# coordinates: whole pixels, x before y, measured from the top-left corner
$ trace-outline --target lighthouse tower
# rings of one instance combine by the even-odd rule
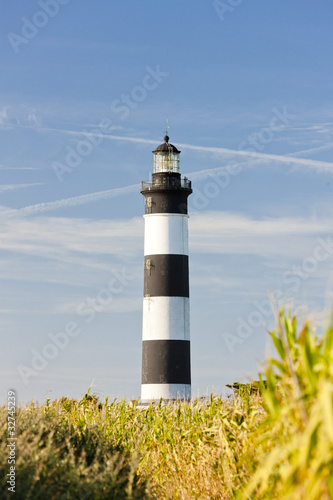
[[[166,134],[163,143],[153,151],[154,161],[152,180],[142,182],[141,192],[145,198],[144,268],[143,331],[141,404],[146,404],[152,401],[164,400],[189,399],[191,395],[190,340],[189,303],[188,223],[187,197],[192,193],[191,182],[186,178],[182,179],[179,170],[179,159],[180,151],[173,145],[169,143],[169,138]]]

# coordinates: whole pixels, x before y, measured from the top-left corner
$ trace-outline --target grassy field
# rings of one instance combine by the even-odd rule
[[[160,404],[143,409],[122,402],[99,401],[97,397],[88,393],[80,401],[64,398],[38,406],[33,403],[17,411],[16,419],[15,494],[8,491],[9,455],[7,428],[8,412],[4,406],[0,410],[0,499],[123,499],[128,498],[185,499],[291,499],[322,500],[333,499],[333,329],[329,328],[323,338],[318,338],[307,323],[298,329],[296,319],[281,313],[277,330],[271,333],[277,355],[267,360],[261,376],[267,382],[261,385],[260,393],[252,393],[246,388],[229,400],[211,396],[209,401],[197,400],[192,402],[166,405]]]

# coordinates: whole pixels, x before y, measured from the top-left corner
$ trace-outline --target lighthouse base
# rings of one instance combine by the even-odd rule
[[[179,401],[184,400],[189,400],[191,397],[191,384],[142,384],[141,389],[141,404],[148,404],[154,401],[158,401],[162,398],[163,400],[172,401],[178,400]]]

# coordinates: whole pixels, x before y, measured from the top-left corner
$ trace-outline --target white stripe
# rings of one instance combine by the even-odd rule
[[[160,398],[167,399],[191,399],[191,384],[142,384],[141,389],[141,403],[149,402],[154,400],[159,402]]]
[[[143,302],[143,341],[148,340],[190,340],[190,306],[188,297],[166,297],[144,297]]]
[[[188,215],[176,214],[149,214],[144,215],[145,225],[144,248],[144,255],[169,254],[175,254],[188,255]]]

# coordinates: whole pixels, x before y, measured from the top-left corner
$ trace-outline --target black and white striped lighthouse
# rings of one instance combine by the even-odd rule
[[[154,150],[154,167],[151,181],[143,181],[141,192],[145,198],[144,268],[143,329],[142,375],[141,400],[143,404],[162,399],[164,400],[189,399],[191,394],[190,337],[189,302],[188,216],[187,198],[192,193],[191,182],[186,178],[182,179],[179,170],[179,150],[169,142],[169,138],[166,134],[163,143]]]

